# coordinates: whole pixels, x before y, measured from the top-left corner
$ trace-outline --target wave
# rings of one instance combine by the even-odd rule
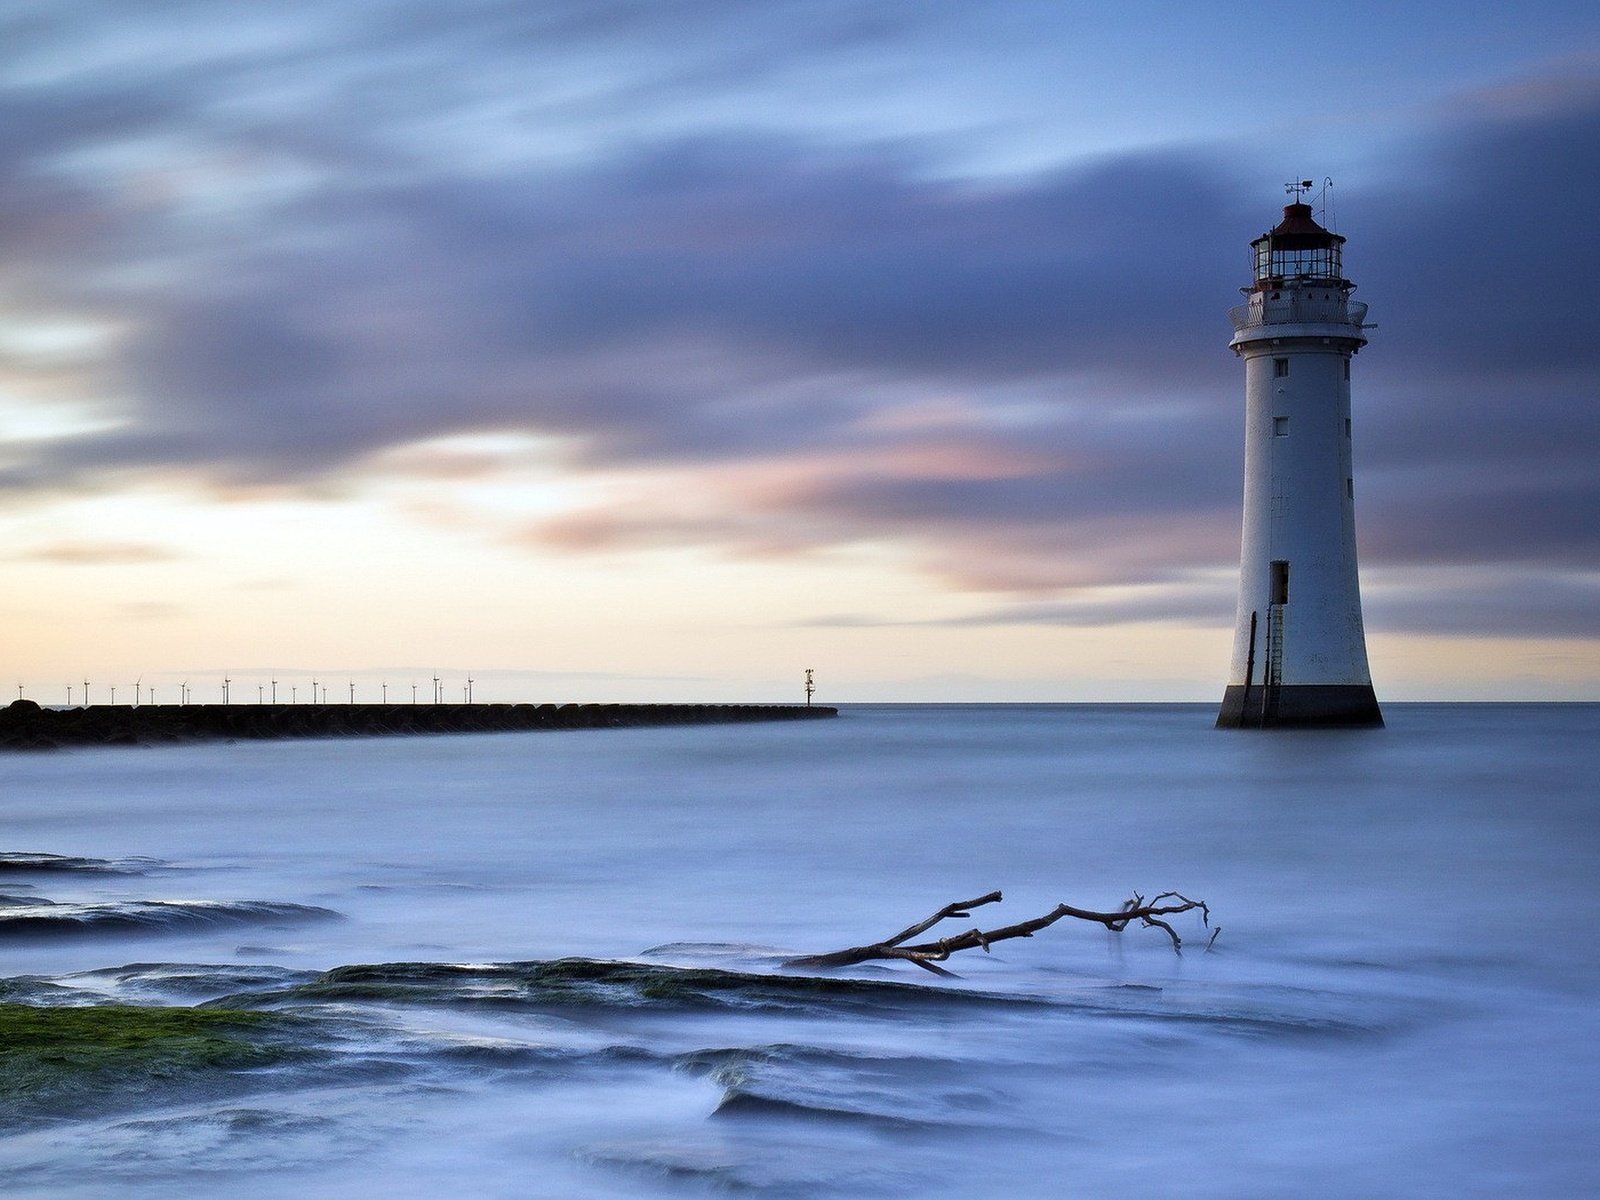
[[[299,904],[264,901],[123,901],[90,904],[38,903],[0,908],[0,942],[20,940],[136,932],[184,932],[247,925],[277,925],[339,919],[343,916],[331,909]]]
[[[0,978],[0,1004],[13,1005],[39,1005],[92,1003],[96,998],[93,994],[37,976]]]
[[[622,1172],[639,1180],[641,1195],[677,1195],[682,1184],[690,1185],[693,1195],[759,1195],[778,1199],[841,1195],[839,1147],[832,1139],[796,1138],[796,1131],[788,1128],[780,1140],[761,1136],[755,1129],[746,1128],[738,1139],[728,1138],[727,1131],[675,1131],[671,1137],[636,1136],[579,1146],[574,1155],[583,1164],[604,1169],[610,1175]],[[891,1169],[888,1156],[857,1154],[850,1157],[848,1171],[849,1195],[906,1195],[903,1176]]]
[[[868,1009],[877,1013],[911,1006],[1038,1005],[1037,997],[882,980],[783,973],[765,974],[706,967],[681,967],[624,960],[564,959],[490,964],[402,963],[342,966],[324,973],[314,980],[268,993],[243,996],[253,1002],[406,1002],[424,1004],[482,1004],[515,1007],[573,1007],[832,1011]]]
[[[678,941],[651,947],[639,953],[639,958],[691,958],[697,960],[717,959],[726,960],[761,960],[775,962],[794,957],[795,952],[770,946],[746,943]]]
[[[88,986],[103,994],[109,989],[121,999],[211,998],[229,993],[240,993],[255,988],[266,989],[304,981],[317,976],[315,971],[258,964],[224,964],[157,962],[138,962],[77,972],[60,978],[70,986]]]
[[[960,1059],[926,1052],[911,1053],[784,1042],[775,1042],[749,1046],[709,1047],[675,1054],[671,1061],[678,1069],[705,1076],[725,1085],[741,1083],[754,1071],[775,1067],[812,1071],[819,1069],[846,1069],[862,1075],[938,1071]]]
[[[942,1123],[842,1106],[835,1106],[734,1088],[729,1088],[711,1115],[716,1118],[751,1117],[787,1117],[812,1121],[822,1120],[864,1125],[882,1129],[903,1130],[935,1128]]]
[[[0,873],[10,874],[37,873],[78,873],[128,875],[143,875],[169,866],[163,860],[138,856],[119,859],[108,859],[37,852],[0,852]]]
[[[574,1009],[737,1012],[831,1017],[846,1015],[879,1019],[986,1008],[1010,1011],[1043,1010],[1065,1017],[1150,1022],[1171,1028],[1200,1027],[1251,1037],[1364,1037],[1386,1032],[1386,1024],[1343,1010],[1329,998],[1262,1007],[1214,996],[1176,998],[1156,988],[1108,986],[1062,992],[1001,992],[958,986],[859,977],[755,972],[614,960],[565,958],[553,960],[478,964],[411,962],[343,966],[286,986],[241,992],[225,1000],[256,1005],[348,1004],[377,1003],[557,1012]]]
[[[975,1084],[959,1049],[947,1055],[927,1043],[899,1050],[781,1042],[758,1045],[698,1050],[675,1056],[673,1066],[722,1087],[723,1095],[714,1116],[803,1116],[876,1125],[896,1129],[987,1126],[994,1124],[1002,1100],[995,1092]]]

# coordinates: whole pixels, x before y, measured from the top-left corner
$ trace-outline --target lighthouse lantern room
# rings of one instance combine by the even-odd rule
[[[1349,299],[1354,286],[1343,274],[1343,237],[1321,226],[1303,199],[1309,181],[1288,185],[1294,197],[1277,226],[1251,243],[1254,281],[1244,290],[1246,301],[1229,312],[1235,329],[1230,346],[1246,365],[1245,480],[1239,597],[1232,660],[1218,727],[1382,725],[1382,718],[1369,677],[1356,562],[1350,385],[1352,359],[1366,342],[1366,305]]]

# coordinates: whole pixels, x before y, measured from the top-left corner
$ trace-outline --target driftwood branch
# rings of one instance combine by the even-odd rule
[[[936,941],[905,944],[945,920],[971,918],[970,909],[1002,901],[1002,892],[994,891],[971,900],[956,901],[883,941],[819,955],[802,956],[786,960],[784,966],[804,968],[839,968],[876,960],[902,960],[944,977],[953,977],[953,973],[937,965],[957,952],[981,947],[987,954],[992,943],[1029,936],[1067,917],[1098,923],[1117,933],[1135,922],[1167,932],[1175,952],[1181,954],[1182,938],[1165,918],[1190,911],[1200,911],[1203,923],[1211,928],[1208,904],[1173,891],[1161,893],[1148,900],[1136,892],[1117,910],[1109,912],[1081,909],[1064,903],[1040,917],[987,931],[974,928]],[[1214,927],[1207,949],[1214,943],[1221,927]]]

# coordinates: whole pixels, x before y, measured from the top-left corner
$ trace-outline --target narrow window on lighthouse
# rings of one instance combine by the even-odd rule
[[[1280,378],[1289,376],[1290,370],[1290,361],[1286,358],[1274,358],[1274,368],[1275,376]]]
[[[1351,438],[1351,418],[1345,418],[1344,423],[1344,433],[1346,438]]]
[[[1275,437],[1284,437],[1288,436],[1289,430],[1289,417],[1278,416],[1274,418],[1273,432]]]
[[[1273,560],[1271,564],[1270,593],[1269,603],[1273,605],[1282,605],[1288,603],[1289,593],[1289,562],[1284,560]]]
[[[1344,360],[1343,367],[1343,374],[1346,381],[1350,380],[1351,374],[1350,360],[1348,358]]]
[[[1353,478],[1347,478],[1346,482],[1347,486],[1347,498],[1353,499]]]

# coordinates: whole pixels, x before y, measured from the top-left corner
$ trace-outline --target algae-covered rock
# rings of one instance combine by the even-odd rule
[[[232,1072],[275,1065],[307,1053],[287,1036],[297,1018],[243,1010],[114,1004],[77,1006],[0,1003],[0,1122],[9,1123],[44,1115],[115,1104],[154,1087],[162,1089],[213,1080]]]

